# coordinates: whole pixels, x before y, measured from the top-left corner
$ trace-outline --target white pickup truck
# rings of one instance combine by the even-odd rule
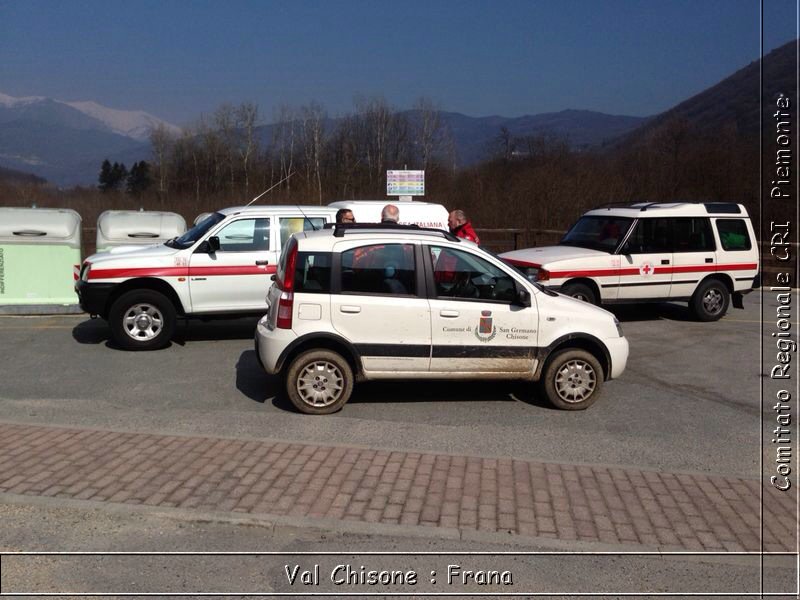
[[[158,245],[142,247],[118,247],[89,257],[83,262],[76,288],[82,309],[109,322],[113,342],[126,349],[143,350],[165,347],[172,337],[179,317],[207,317],[266,313],[266,295],[283,246],[292,234],[299,231],[320,229],[335,219],[336,209],[322,206],[254,206],[229,208],[211,214],[181,236]]]

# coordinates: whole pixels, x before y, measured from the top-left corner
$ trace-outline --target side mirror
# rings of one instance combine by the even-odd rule
[[[529,291],[523,288],[519,287],[516,294],[516,304],[525,307],[531,307],[531,297]]]
[[[220,242],[218,236],[212,236],[207,239],[208,245],[208,253],[214,253],[220,250]]]

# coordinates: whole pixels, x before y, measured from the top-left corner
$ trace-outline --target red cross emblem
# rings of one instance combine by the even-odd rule
[[[648,263],[644,263],[644,264],[640,266],[640,274],[644,276],[649,276],[653,271],[653,266]]]

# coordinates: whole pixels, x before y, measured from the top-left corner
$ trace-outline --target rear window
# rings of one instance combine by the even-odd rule
[[[315,253],[305,252],[298,252],[295,274],[294,286],[295,292],[314,293],[330,293],[331,273],[331,260],[332,254],[328,252],[319,252]]]
[[[751,249],[751,242],[745,221],[742,219],[720,219],[716,221],[717,230],[723,250],[728,251],[743,251]]]

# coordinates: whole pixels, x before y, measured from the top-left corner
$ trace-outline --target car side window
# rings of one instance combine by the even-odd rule
[[[416,276],[413,244],[377,244],[358,247],[341,253],[341,293],[377,294],[386,295],[416,295]]]
[[[716,246],[711,228],[709,219],[704,217],[695,217],[691,218],[673,218],[673,239],[674,243],[673,252],[691,252],[714,251]]]
[[[298,232],[312,230],[320,230],[324,228],[325,222],[325,217],[283,217],[279,218],[280,234],[280,239],[281,247],[285,246],[286,242],[291,235]]]
[[[744,219],[717,219],[716,225],[722,247],[726,251],[743,251],[750,250],[752,246],[749,234]]]
[[[240,219],[232,222],[224,227],[215,235],[220,239],[220,252],[242,252],[265,251],[269,250],[270,230],[270,218],[258,218],[256,219]]]
[[[671,219],[665,218],[645,218],[639,220],[630,236],[622,249],[622,254],[639,254],[672,252],[673,245],[672,240],[673,236]]]
[[[436,297],[443,298],[474,299],[507,303],[513,302],[516,295],[516,285],[514,279],[506,272],[485,260],[468,252],[447,247],[431,246],[430,251],[435,281]]]

